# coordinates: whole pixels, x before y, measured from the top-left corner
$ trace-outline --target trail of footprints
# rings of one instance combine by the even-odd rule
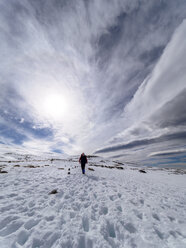
[[[126,196],[127,202],[125,200],[125,196],[120,193],[116,185],[108,185],[107,181],[94,177],[89,177],[79,178],[77,175],[70,178],[66,178],[61,184],[58,179],[58,183],[60,186],[58,195],[50,196],[42,194],[41,198],[36,200],[36,202],[28,201],[29,197],[25,198],[21,197],[14,193],[8,194],[7,198],[13,198],[15,203],[6,205],[0,209],[3,216],[0,225],[0,237],[7,240],[14,234],[14,240],[11,245],[11,248],[17,248],[21,246],[34,248],[39,247],[48,248],[59,244],[64,248],[71,247],[75,244],[77,248],[93,247],[93,242],[88,234],[91,230],[93,233],[100,232],[104,239],[104,245],[109,243],[112,247],[117,247],[116,239],[120,241],[125,239],[124,233],[134,234],[139,232],[138,227],[133,224],[125,215],[125,207],[130,208],[139,223],[146,218],[151,218],[154,223],[154,233],[161,239],[165,238],[158,225],[161,221],[161,217],[155,212],[151,211],[149,216],[143,214],[143,207],[145,206],[150,208],[143,198],[135,198],[127,188]],[[80,234],[77,242],[72,244],[71,241],[63,241],[61,235],[65,237],[69,235],[68,224],[71,220],[72,231],[77,233],[80,229]],[[51,223],[51,231],[47,230],[40,236],[35,235],[35,229],[44,230],[47,223]],[[168,233],[174,237],[181,236],[185,238],[181,232],[172,230]],[[20,212],[12,214],[14,210],[15,205],[19,205]],[[167,218],[170,223],[175,221],[174,216],[168,215]],[[6,197],[0,197],[2,200],[6,201]],[[111,219],[109,215],[110,211],[113,214]]]
[[[97,181],[89,178],[88,182],[79,180],[78,183],[73,180],[66,180],[66,185],[62,191],[56,198],[54,195],[53,199],[49,200],[49,196],[39,199],[35,202],[26,200],[30,199],[21,197],[13,193],[6,196],[9,197],[16,198],[16,206],[19,205],[19,215],[10,215],[15,206],[12,203],[1,208],[1,212],[8,217],[4,217],[1,222],[0,237],[8,238],[16,232],[15,240],[11,246],[12,248],[21,246],[30,247],[48,247],[57,241],[60,237],[59,233],[53,235],[52,233],[47,235],[47,245],[42,242],[42,238],[31,238],[30,233],[34,232],[34,228],[38,229],[38,225],[42,227],[42,223],[49,222],[55,222],[55,215],[44,215],[42,211],[39,216],[40,210],[44,206],[59,212],[58,231],[62,231],[59,229],[64,226],[70,219],[74,219],[80,217],[81,219],[82,230],[87,234],[90,230],[92,221],[99,221],[100,216],[107,216],[109,212],[108,207],[104,203],[105,200],[113,202],[121,197],[121,194],[115,195],[107,195],[104,200],[102,199],[103,195],[98,186],[97,193],[91,190],[96,187]],[[114,224],[106,220],[105,230],[109,233],[105,236],[115,237],[115,233]],[[86,247],[87,241],[92,247],[92,241],[89,239],[85,239],[85,236],[81,236],[79,243],[80,247]],[[102,182],[102,190],[104,190],[106,194],[107,184],[106,182]],[[122,211],[122,206],[117,206],[116,210],[120,212]],[[98,199],[96,205],[94,199]],[[29,189],[24,192],[28,193]],[[80,215],[81,210],[83,214]]]

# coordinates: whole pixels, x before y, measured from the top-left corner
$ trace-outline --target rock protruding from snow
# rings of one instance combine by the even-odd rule
[[[54,194],[58,193],[57,189],[53,189],[49,194]]]

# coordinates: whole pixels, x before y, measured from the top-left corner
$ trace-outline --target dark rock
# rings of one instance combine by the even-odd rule
[[[70,174],[70,172],[67,173]]]
[[[32,165],[27,165],[29,166],[23,166],[26,168],[36,168],[36,167]]]
[[[112,161],[118,165],[124,165],[122,162],[116,161]]]
[[[88,170],[92,171],[96,171],[92,168],[88,168]]]
[[[141,169],[141,170],[138,171],[141,173],[146,173],[146,171]]]
[[[48,194],[54,194],[58,193],[57,189],[55,189],[53,190]]]
[[[29,168],[39,168],[40,166],[28,165],[29,166],[24,166],[22,167]]]
[[[5,173],[9,173],[6,171],[1,171],[0,169],[0,173],[4,174]]]
[[[93,155],[87,155],[87,158],[94,158],[99,156]]]
[[[14,165],[14,167],[20,167],[20,165],[16,164],[18,165]]]
[[[118,166],[115,168],[118,169],[123,170],[125,168]]]

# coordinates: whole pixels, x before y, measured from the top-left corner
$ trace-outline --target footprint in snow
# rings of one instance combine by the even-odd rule
[[[169,231],[169,234],[173,236],[175,238],[177,238],[176,232],[174,231]]]
[[[121,206],[117,206],[117,210],[120,212],[122,212],[122,207]]]
[[[20,218],[17,216],[7,216],[9,217],[5,217],[1,222],[0,226],[0,230],[7,226],[9,223],[18,219]]]
[[[122,194],[120,193],[118,193],[118,197],[121,198]]]
[[[18,233],[17,238],[17,243],[21,245],[22,246],[25,244],[28,239],[29,235],[29,233],[27,231],[23,230],[22,231]]]
[[[65,199],[69,199],[70,197],[69,193],[68,195],[67,193],[64,197]]]
[[[40,219],[35,219],[37,220],[33,219],[31,219],[27,221],[24,226],[25,228],[25,229],[29,230],[33,227],[37,225],[40,221]]]
[[[5,206],[0,209],[0,211],[1,213],[6,212],[10,210],[14,209],[14,205],[12,204]]]
[[[133,224],[132,223],[128,223],[124,225],[125,229],[129,232],[131,233],[135,233],[137,231]]]
[[[84,216],[82,219],[82,225],[85,232],[89,232],[89,220],[87,216]]]
[[[78,242],[75,246],[75,247],[80,248],[87,248],[85,247],[92,248],[93,247],[93,243],[91,239],[86,237],[83,235],[81,235],[78,240]],[[62,246],[65,247],[72,247],[72,244],[69,245],[69,244],[66,246]]]
[[[84,208],[88,208],[90,205],[91,204],[89,200],[88,202],[84,203]]]
[[[51,200],[49,203],[50,206],[54,206],[56,202],[54,201],[56,200]]]
[[[136,201],[132,200],[130,200],[130,204],[131,203],[135,206],[139,205],[138,204]]]
[[[12,193],[6,196],[9,198],[10,198],[18,196],[18,194]]]
[[[115,228],[114,223],[113,223],[109,220],[107,220],[105,224],[106,224],[106,226],[102,226],[101,231],[102,234],[107,241],[108,237],[115,238],[116,238]]]
[[[175,219],[175,218],[171,216],[167,216],[172,223]]]
[[[32,208],[36,205],[35,204],[32,200],[31,203],[30,201],[28,205],[31,209]]]
[[[158,237],[163,240],[164,238],[164,234],[161,232],[156,228],[154,228],[154,230]]]
[[[109,196],[109,197],[111,201],[115,201],[117,199],[117,195],[113,195]]]
[[[160,221],[160,220],[159,216],[155,213],[152,214],[152,215],[154,219],[155,219],[159,221]]]
[[[71,219],[75,218],[76,214],[75,212],[71,211],[69,214],[70,219]]]
[[[28,212],[28,208],[24,206],[20,206],[18,209],[20,213],[23,213]]]
[[[39,240],[38,238],[34,238],[32,244],[32,248],[41,247],[43,247],[43,240]]]
[[[45,220],[49,222],[54,220],[55,216],[48,216],[44,218],[47,219]]]
[[[0,236],[1,236],[3,237],[13,233],[17,231],[24,223],[23,221],[17,220],[15,221],[14,221],[10,223],[1,231],[0,232]]]
[[[135,215],[140,219],[142,220],[143,218],[143,214],[141,213],[137,210],[133,210]]]
[[[56,232],[53,233],[47,237],[46,238],[44,243],[44,247],[52,247],[56,241],[60,238],[61,234],[57,232],[55,233]]]
[[[29,211],[28,210],[27,215],[30,217],[34,216],[35,212],[36,211]]]
[[[100,215],[106,215],[108,212],[108,207],[104,206],[101,206],[99,212]]]

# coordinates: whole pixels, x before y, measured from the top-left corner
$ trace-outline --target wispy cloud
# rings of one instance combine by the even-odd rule
[[[160,156],[160,157],[163,156],[172,155],[183,154],[181,153],[185,154],[186,153],[186,149],[179,149],[175,150],[167,150],[156,152],[154,152],[150,154],[149,153],[149,157]]]
[[[186,130],[185,132],[181,132],[168,134],[157,137],[145,139],[136,140],[131,142],[125,143],[127,144],[122,144],[114,146],[107,147],[96,151],[95,153],[104,153],[117,151],[122,150],[129,149],[141,146],[148,146],[153,144],[176,140],[177,140],[181,141],[182,139],[185,143],[186,137]]]
[[[93,152],[99,148],[110,145],[116,146],[120,143],[133,142],[140,139],[153,139],[153,136],[158,136],[184,131],[184,111],[177,111],[184,102],[185,74],[184,69],[186,54],[186,48],[184,43],[186,26],[183,20],[186,16],[184,9],[185,4],[184,0],[166,2],[162,1],[124,1],[120,0],[112,1],[103,0],[85,1],[40,1],[26,1],[17,0],[0,3],[0,53],[2,60],[0,66],[0,103],[1,125],[0,140],[10,145],[20,144],[22,148],[33,149],[40,151],[61,151],[65,153]],[[174,117],[169,118],[168,111],[174,111]],[[183,124],[180,131],[177,127],[179,122]]]
[[[123,131],[112,139],[110,142],[113,146],[106,147],[95,152],[98,153],[102,153],[133,148],[137,146],[142,146],[157,143],[161,143],[164,141],[170,141],[168,145],[165,146],[171,146],[171,140],[175,139],[180,140],[179,146],[183,145],[182,144],[181,140],[185,138],[185,111],[186,97],[185,98],[186,87],[185,83],[186,79],[185,69],[184,66],[186,62],[186,47],[182,40],[184,39],[186,30],[186,22],[185,20],[175,32],[171,40],[164,51],[160,59],[151,74],[144,81],[140,86],[133,98],[125,108],[123,114],[123,118],[121,121],[125,127]],[[125,144],[114,145],[123,141],[128,142]],[[180,133],[180,129],[184,131]],[[175,133],[176,130],[179,133]]]

